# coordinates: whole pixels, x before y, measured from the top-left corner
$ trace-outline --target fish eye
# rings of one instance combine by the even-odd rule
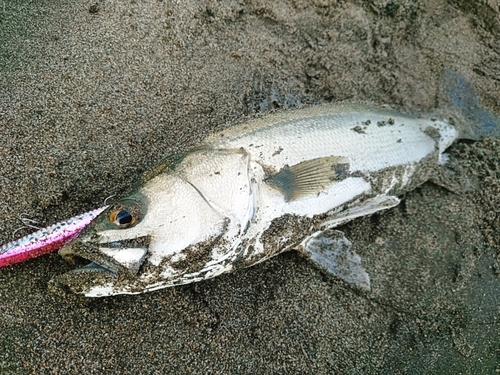
[[[132,226],[137,222],[140,217],[140,206],[136,202],[124,201],[115,205],[108,215],[109,221],[116,226],[120,228],[128,228]]]
[[[120,211],[113,213],[115,214],[114,221],[117,225],[124,226],[129,225],[133,223],[134,219],[130,213],[128,211],[124,210],[120,210]]]

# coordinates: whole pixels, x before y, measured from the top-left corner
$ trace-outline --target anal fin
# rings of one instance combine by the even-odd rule
[[[365,269],[361,266],[361,260],[360,256],[351,250],[352,244],[339,230],[330,230],[320,231],[308,237],[301,243],[301,251],[320,269],[332,275],[340,278],[358,288],[365,291],[370,291],[370,279],[368,274]]]

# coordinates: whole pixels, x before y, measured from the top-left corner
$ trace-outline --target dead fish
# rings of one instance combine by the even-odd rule
[[[445,150],[460,136],[457,128],[446,121],[416,117],[364,104],[334,104],[281,112],[254,120],[213,135],[185,154],[172,156],[136,191],[112,205],[84,230],[78,239],[59,250],[63,257],[88,264],[53,279],[53,284],[90,297],[141,293],[213,278],[221,274],[257,264],[285,251],[296,250],[325,272],[341,278],[363,290],[370,290],[370,279],[348,239],[334,228],[357,217],[367,215],[396,206],[401,201],[398,197],[438,175],[448,159]]]
[[[19,239],[8,243],[0,247],[0,267],[3,267],[37,257],[48,253],[57,250],[67,243],[75,239],[85,227],[89,224],[102,212],[108,207],[104,206],[97,209],[89,211],[52,225],[25,236]]]

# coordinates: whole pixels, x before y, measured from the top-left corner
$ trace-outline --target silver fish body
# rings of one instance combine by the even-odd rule
[[[397,205],[399,196],[428,180],[446,160],[444,152],[458,136],[456,128],[447,122],[415,117],[363,104],[339,104],[313,107],[274,114],[233,127],[209,137],[197,147],[184,155],[170,157],[158,172],[141,186],[135,193],[111,206],[74,242],[60,251],[63,256],[84,259],[93,263],[57,277],[57,283],[66,285],[74,292],[93,297],[120,294],[133,294],[199,281],[258,263],[287,250],[296,249],[321,268],[365,290],[370,288],[368,274],[361,266],[359,256],[350,250],[350,242],[333,229],[349,220]]]

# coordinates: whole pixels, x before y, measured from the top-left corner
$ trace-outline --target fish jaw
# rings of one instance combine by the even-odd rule
[[[123,257],[123,251],[127,249],[130,262],[139,264],[140,270],[136,273],[131,272],[130,268],[122,264],[117,264],[117,259],[109,257],[105,253],[106,248],[100,247],[99,243],[85,242],[80,240],[76,241],[62,250],[66,253],[62,256],[72,255],[85,260],[88,264],[84,267],[75,269],[52,279],[51,286],[88,297],[102,297],[125,294],[139,294],[174,286],[183,285],[212,278],[224,273],[232,271],[234,262],[238,257],[238,247],[233,242],[229,243],[221,237],[213,238],[188,248],[183,252],[177,254],[181,257],[166,258],[161,264],[155,265],[148,261],[146,257],[140,257],[142,253],[133,248],[126,248],[118,249],[117,253]],[[181,256],[193,256],[193,250],[196,254],[192,260],[195,264],[190,264]],[[223,249],[226,244],[230,246]]]
[[[128,285],[132,285],[137,281],[139,269],[145,261],[149,237],[145,237],[134,241],[118,242],[111,244],[100,244],[94,227],[88,227],[77,240],[60,249],[58,254],[67,261],[81,266],[63,274],[53,277],[50,283],[52,291],[61,291],[86,295],[95,288],[100,289],[108,287],[108,293],[95,293],[91,296],[105,296],[114,294],[115,286],[118,282],[124,282]]]
[[[58,249],[77,238],[80,233],[101,213],[108,207],[104,206],[73,217],[69,219],[39,230],[31,234],[6,244],[0,247],[0,267],[3,267],[30,259],[49,253]]]
[[[222,233],[227,229],[225,225],[217,228],[216,234],[202,240],[196,240],[194,244],[176,252],[171,252],[168,246],[162,251],[166,254],[158,264],[154,261],[161,252],[162,238],[156,238],[154,234],[137,239],[108,242],[110,234],[100,235],[94,226],[89,228],[76,240],[60,250],[59,254],[67,259],[73,258],[79,263],[85,262],[84,266],[54,277],[51,282],[52,287],[89,297],[101,297],[124,294],[139,294],[173,286],[182,285],[207,279],[232,271],[234,259],[238,257],[238,248],[236,239],[226,240]],[[97,221],[95,226],[100,227]],[[104,212],[103,217],[108,217]],[[156,254],[155,258],[150,256]]]

